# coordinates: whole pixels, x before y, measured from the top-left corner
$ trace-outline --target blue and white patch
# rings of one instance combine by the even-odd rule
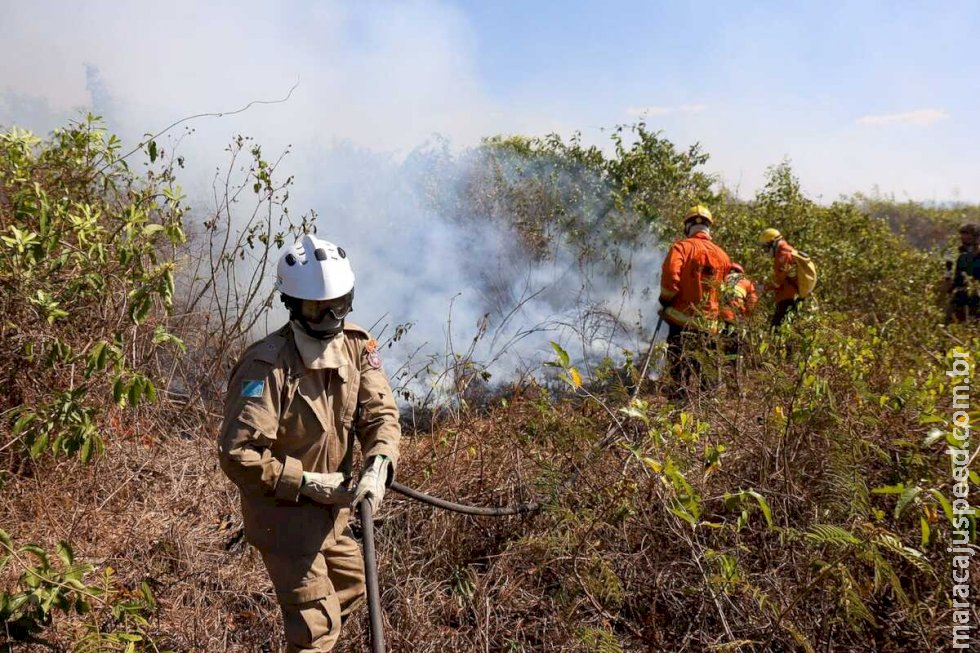
[[[263,396],[264,392],[265,380],[244,380],[242,383],[241,397],[258,398]]]

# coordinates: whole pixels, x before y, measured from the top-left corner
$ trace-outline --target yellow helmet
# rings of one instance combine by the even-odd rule
[[[759,240],[760,245],[767,245],[778,239],[782,237],[782,235],[777,229],[773,228],[767,228],[761,233]]]
[[[713,224],[713,218],[709,209],[703,205],[699,204],[691,207],[687,212],[684,219],[685,223],[692,220],[697,220],[697,224],[705,224],[709,226]]]

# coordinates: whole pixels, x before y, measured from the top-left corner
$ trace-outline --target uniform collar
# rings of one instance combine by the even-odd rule
[[[688,237],[688,238],[712,240],[709,232],[697,232]]]
[[[345,353],[343,332],[327,340],[322,340],[311,337],[300,327],[291,321],[290,324],[296,345],[304,364],[307,369],[335,369],[342,378],[346,378],[347,359]]]

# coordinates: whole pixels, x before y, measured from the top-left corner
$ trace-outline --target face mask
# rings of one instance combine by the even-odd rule
[[[297,322],[310,337],[323,340],[331,338],[343,330],[344,319],[352,307],[353,290],[345,296],[332,300],[322,301],[290,299],[287,303],[291,319]]]
[[[324,318],[315,322],[310,322],[304,319],[299,321],[305,332],[315,338],[322,339],[327,339],[341,332],[343,328],[343,319],[335,319],[328,311]]]

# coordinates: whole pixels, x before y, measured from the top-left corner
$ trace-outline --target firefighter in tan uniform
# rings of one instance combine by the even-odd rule
[[[219,443],[221,467],[240,490],[246,539],[260,551],[281,605],[289,653],[330,652],[340,636],[341,623],[357,605],[365,592],[363,558],[347,526],[351,507],[364,498],[377,513],[386,486],[393,478],[399,450],[400,431],[398,410],[376,349],[377,344],[364,329],[343,320],[352,308],[354,276],[344,249],[307,234],[279,260],[276,285],[290,314],[289,324],[248,348],[231,374]],[[354,488],[350,487],[354,435],[359,440],[365,465]]]

